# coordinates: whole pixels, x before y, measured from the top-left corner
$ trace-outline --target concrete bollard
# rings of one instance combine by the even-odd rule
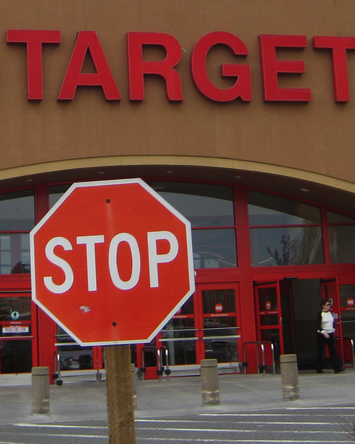
[[[220,404],[220,394],[219,387],[218,372],[217,359],[205,359],[201,361],[201,368],[202,390],[202,396],[203,404],[211,405],[212,404]]]
[[[297,356],[294,354],[286,354],[280,356],[281,376],[282,382],[283,400],[294,400],[300,398],[299,387],[299,383],[297,361]]]
[[[136,368],[134,363],[131,363],[132,384],[133,388],[133,408],[136,409],[137,409],[137,400],[136,383]]]
[[[49,413],[50,406],[49,393],[49,367],[32,367],[32,413],[38,413],[42,414],[45,413]]]

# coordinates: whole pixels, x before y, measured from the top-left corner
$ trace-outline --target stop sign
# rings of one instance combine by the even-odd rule
[[[140,179],[119,180],[81,183],[73,185],[30,233],[32,280],[32,299],[39,306],[81,345],[95,345],[128,344],[149,342],[191,295],[194,291],[194,277],[190,223],[151,188]]]

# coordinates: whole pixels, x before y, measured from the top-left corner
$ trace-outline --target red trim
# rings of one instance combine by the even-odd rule
[[[238,308],[236,310],[238,321],[243,337],[241,343],[257,340],[257,328],[255,314],[256,310],[253,286],[253,282],[279,282],[286,278],[294,277],[300,279],[333,279],[337,276],[339,285],[355,285],[355,263],[341,264],[331,264],[328,235],[327,210],[333,210],[325,206],[321,206],[305,199],[296,200],[320,208],[321,212],[321,224],[311,224],[305,226],[321,226],[323,233],[323,242],[325,263],[320,265],[268,267],[251,267],[250,230],[249,226],[247,192],[252,187],[234,186],[235,226],[228,227],[236,230],[237,251],[238,267],[221,269],[197,269],[195,278],[198,292],[202,289],[225,288],[234,288],[241,297],[237,297]],[[46,314],[36,307],[32,306],[33,358],[33,365],[48,365],[53,373],[54,360],[56,325]],[[0,292],[30,292],[30,274],[13,274],[11,275],[0,275]],[[35,189],[35,217],[36,223],[45,215],[49,208],[49,185],[41,185],[31,189]],[[201,328],[203,324],[202,309],[196,292],[194,296],[194,308],[196,323],[196,328]],[[102,347],[93,347],[93,361],[95,369],[102,369]],[[196,345],[196,356],[198,364],[204,356],[204,345],[202,340],[197,340]],[[141,364],[141,350],[144,345],[137,345],[137,363]],[[268,193],[278,196],[291,198],[280,193]],[[337,211],[338,213],[354,218],[354,215]],[[198,229],[210,229],[214,227],[198,227]],[[218,183],[218,185],[231,186],[230,184]],[[259,329],[270,328],[261,325]],[[164,182],[172,181],[172,179],[164,179]],[[256,191],[264,192],[264,190],[254,189]],[[347,224],[330,224],[334,225],[349,225]],[[239,352],[241,358],[242,354],[242,348]],[[192,314],[184,317],[193,317]],[[196,183],[199,181],[190,181]]]

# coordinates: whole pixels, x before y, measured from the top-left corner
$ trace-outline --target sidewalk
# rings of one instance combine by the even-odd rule
[[[319,375],[314,372],[303,372],[299,373],[300,393],[300,400],[282,401],[281,375],[256,375],[232,374],[219,376],[220,405],[202,405],[201,377],[172,377],[162,380],[136,381],[137,403],[136,418],[167,417],[174,417],[188,414],[213,413],[234,413],[274,408],[307,408],[319,406],[343,405],[355,407],[355,372],[350,368],[343,373],[334,374],[331,370]],[[62,386],[51,385],[50,390],[50,414],[31,414],[31,385],[4,386],[0,384],[0,424],[27,422],[53,422],[107,419],[106,398],[106,385],[104,381],[97,382],[93,379],[88,381],[64,381]]]

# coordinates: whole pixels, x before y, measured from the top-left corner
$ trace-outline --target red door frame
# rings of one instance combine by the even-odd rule
[[[254,282],[256,322],[257,326],[257,337],[259,341],[261,337],[261,331],[264,329],[278,328],[280,336],[280,354],[283,354],[283,341],[282,320],[282,316],[280,294],[280,280],[278,279],[272,282]],[[341,318],[341,311],[339,284],[340,285],[338,276],[333,278],[320,278],[321,290],[321,298],[331,298],[333,302],[332,310],[335,318],[336,337],[340,339],[337,347],[340,359],[342,360],[344,366],[344,349],[343,332]],[[261,325],[260,318],[264,312],[259,308],[258,288],[274,288],[277,296],[277,303],[278,309],[274,311],[277,312],[279,321],[277,325],[273,325],[267,326]],[[310,275],[308,278],[312,278]]]
[[[238,282],[217,282],[212,283],[201,283],[196,285],[195,299],[194,301],[196,334],[199,336],[196,345],[196,356],[197,364],[201,364],[201,359],[205,359],[204,325],[204,319],[207,318],[235,316],[237,329],[238,342],[238,350],[239,360],[241,363],[242,355],[242,328],[240,304],[239,286]],[[202,292],[207,290],[234,290],[235,298],[235,312],[224,312],[213,314],[214,313],[204,314],[203,310]]]
[[[195,342],[196,350],[196,365],[199,365],[205,357],[204,328],[204,318],[211,318],[216,317],[231,316],[235,315],[236,319],[236,324],[238,328],[237,335],[241,335],[242,326],[241,323],[242,316],[240,310],[239,286],[238,282],[217,282],[207,283],[206,282],[196,284],[196,290],[192,297],[193,297],[193,310],[194,312],[192,316],[194,320],[195,335],[197,339]],[[235,298],[235,312],[225,312],[213,314],[203,314],[202,292],[205,290],[230,290],[234,290]],[[152,367],[145,367],[143,371],[145,379],[156,379],[159,377],[158,372],[158,362],[157,365]],[[137,344],[137,364],[138,368],[142,368],[142,352],[146,344]],[[241,361],[242,351],[242,338],[240,337],[238,341],[238,350],[239,358]],[[159,343],[160,333],[155,339],[156,348],[160,348]]]
[[[284,354],[284,343],[282,323],[282,311],[281,307],[280,284],[279,280],[272,282],[254,282],[254,289],[255,311],[256,321],[257,341],[263,341],[262,334],[263,331],[272,330],[278,330],[279,346],[279,355]],[[276,304],[272,305],[272,301],[266,301],[264,307],[260,307],[259,291],[263,289],[274,289],[276,300]],[[272,361],[271,350],[265,347],[265,352],[266,360],[270,362],[271,359]],[[269,318],[276,319],[277,323],[266,323],[262,322],[262,319],[268,319]],[[261,362],[260,356],[258,361]]]
[[[31,310],[31,316],[30,320],[13,320],[11,319],[3,321],[0,321],[0,328],[2,332],[4,327],[28,327],[28,334],[19,334],[12,336],[6,336],[1,334],[0,341],[6,340],[7,341],[27,340],[31,340],[31,346],[32,362],[36,347],[35,346],[36,342],[35,329],[35,319],[33,319],[32,302],[31,300],[30,304]],[[0,292],[0,299],[7,297],[8,298],[14,297],[21,298],[32,297],[28,292],[21,291],[15,292]],[[0,357],[0,369],[1,367],[1,355]]]

